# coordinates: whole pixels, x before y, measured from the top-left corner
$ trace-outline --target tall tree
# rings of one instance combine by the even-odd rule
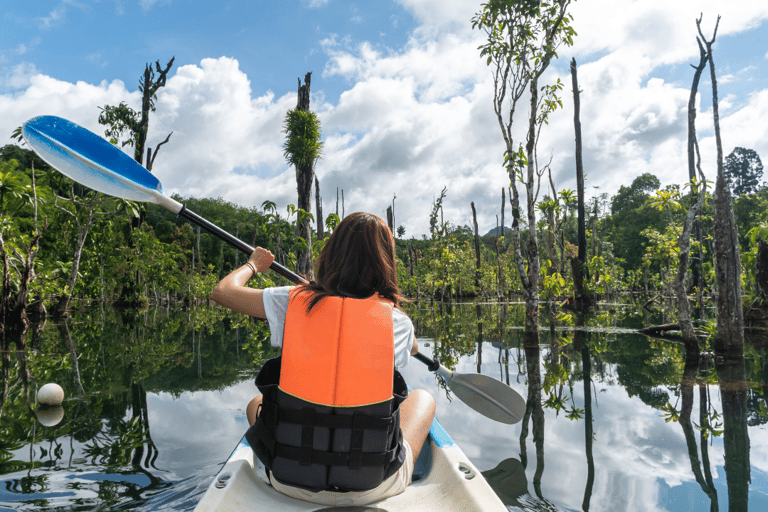
[[[688,105],[688,129],[687,148],[689,179],[691,186],[690,200],[692,209],[696,207],[698,199],[694,185],[697,179],[696,169],[698,164],[700,171],[700,155],[695,126],[696,112],[696,96],[701,75],[707,63],[707,53],[701,41],[697,36],[697,42],[700,52],[700,60],[697,66],[691,66],[695,69]],[[691,256],[692,287],[696,290],[697,296],[696,306],[694,310],[694,316],[700,319],[703,299],[703,289],[705,285],[705,279],[703,269],[703,230],[700,209],[693,221],[693,230],[692,234],[698,244],[697,249]]]
[[[726,157],[723,170],[725,177],[729,184],[732,188],[732,192],[735,196],[739,196],[756,192],[759,187],[759,181],[763,174],[763,165],[759,156],[755,150],[737,147]]]
[[[106,126],[105,134],[113,144],[118,144],[120,138],[125,135],[126,139],[122,141],[121,146],[134,146],[134,160],[144,166],[144,157],[149,125],[149,114],[156,110],[155,104],[158,90],[166,85],[167,76],[176,57],[172,57],[163,70],[158,60],[155,64],[155,69],[149,63],[145,65],[145,70],[139,81],[139,89],[142,93],[142,100],[141,111],[136,111],[123,102],[116,106],[106,106],[101,108],[102,112],[98,118],[99,123]],[[164,141],[157,145],[153,155],[151,147],[146,150],[146,168],[151,172],[159,148],[169,140],[170,133]],[[143,206],[139,210],[139,215],[132,220],[132,227],[139,227],[143,222],[146,210]]]
[[[316,113],[310,111],[310,89],[311,71],[305,75],[304,86],[298,79],[298,99],[296,108],[288,111],[285,118],[284,131],[287,136],[284,146],[284,157],[295,167],[298,197],[297,206],[299,210],[299,218],[297,222],[297,234],[305,242],[305,247],[297,252],[297,271],[313,280],[311,230],[310,225],[311,215],[310,210],[311,190],[314,173],[314,167],[316,160],[320,157],[322,146],[321,140],[320,123]]]
[[[663,213],[647,204],[650,198],[650,194],[660,188],[660,182],[657,177],[649,173],[644,173],[633,180],[629,187],[621,186],[618,192],[611,200],[611,214],[607,220],[608,233],[607,238],[613,244],[615,256],[626,261],[627,268],[641,268],[646,241],[639,233],[648,228],[653,228],[660,232],[664,231],[666,223]]]
[[[540,179],[545,169],[538,166],[536,149],[542,127],[547,123],[548,115],[563,104],[557,95],[563,86],[559,80],[553,85],[540,85],[539,81],[561,45],[571,46],[575,32],[570,25],[572,17],[567,11],[571,0],[489,0],[472,19],[472,26],[486,32],[487,40],[480,48],[480,54],[492,69],[494,82],[494,109],[505,143],[505,165],[512,187],[513,243],[516,266],[522,283],[526,306],[526,343],[538,345],[538,284],[540,267],[536,216],[535,209]],[[514,140],[512,132],[514,116],[518,103],[527,90],[530,98],[525,145]],[[520,202],[518,182],[523,184],[526,197],[527,222],[529,233],[523,248],[520,235]]]
[[[583,312],[590,308],[589,299],[584,292],[584,282],[589,280],[587,261],[586,215],[585,208],[584,176],[582,154],[582,144],[580,116],[580,92],[578,84],[577,65],[574,57],[570,65],[574,102],[574,124],[577,191],[577,215],[578,237],[578,251],[577,258],[571,260],[572,271],[574,284],[575,305],[579,312]]]
[[[149,113],[155,111],[155,104],[158,90],[166,85],[167,76],[176,57],[172,57],[164,69],[157,60],[154,68],[147,62],[143,75],[139,81],[139,89],[142,94],[141,111],[137,112],[123,102],[116,106],[106,106],[101,108],[102,112],[98,118],[99,123],[106,126],[105,134],[112,144],[118,144],[119,140],[123,135],[127,136],[121,146],[134,146],[134,160],[144,166],[144,156],[149,126]],[[131,281],[125,282],[121,294],[120,302],[127,304],[138,303],[140,295],[139,276],[138,270]],[[146,207],[142,203],[131,220],[131,230],[141,226],[146,215]],[[151,149],[146,150],[147,157],[146,168],[151,172],[159,148],[169,140],[170,133],[164,141],[158,144],[153,155]]]
[[[172,66],[175,59],[173,56],[164,69],[160,66],[159,59],[155,64],[155,69],[149,63],[145,65],[145,71],[139,81],[139,89],[142,93],[142,104],[140,113],[136,111],[123,102],[116,106],[106,106],[101,108],[102,112],[99,117],[99,123],[108,127],[105,133],[114,145],[127,132],[127,139],[122,142],[123,148],[127,145],[134,147],[134,159],[140,164],[144,165],[144,155],[149,125],[149,113],[155,111],[155,102],[157,98],[157,91],[166,85],[167,74]],[[151,149],[147,154],[147,168],[151,171]]]
[[[724,170],[722,146],[720,132],[717,85],[712,46],[715,40],[720,17],[718,16],[712,39],[708,40],[704,37],[700,27],[701,17],[697,21],[698,32],[707,50],[711,79],[713,99],[713,116],[717,154],[717,178],[713,195],[714,205],[714,230],[715,268],[717,287],[717,324],[715,338],[715,351],[719,354],[739,354],[743,356],[744,342],[744,328],[740,280],[741,274],[740,251],[733,207],[733,202]]]

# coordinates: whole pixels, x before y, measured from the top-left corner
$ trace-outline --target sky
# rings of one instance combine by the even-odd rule
[[[59,115],[103,136],[104,127],[98,124],[99,107],[125,102],[136,110],[140,107],[139,79],[147,63],[175,61],[150,118],[148,146],[153,148],[173,132],[169,143],[160,148],[153,170],[167,193],[189,197],[216,197],[251,208],[273,200],[282,211],[297,200],[295,172],[284,160],[282,124],[287,111],[296,106],[298,81],[311,71],[311,107],[320,117],[324,148],[316,167],[325,215],[336,211],[337,189],[344,192],[344,213],[367,211],[385,217],[387,205],[395,204],[395,224],[404,226],[406,238],[428,234],[431,206],[445,186],[444,217],[455,225],[472,225],[471,201],[475,203],[481,235],[496,226],[502,190],[510,185],[503,165],[504,142],[492,107],[492,73],[478,53],[486,34],[471,27],[471,18],[481,7],[480,0],[377,0],[350,2],[338,0],[231,1],[159,0],[55,0],[5,3],[0,12],[0,146],[10,143],[13,130],[37,115]],[[711,38],[717,19],[721,15],[714,51],[724,156],[737,147],[752,148],[765,159],[768,151],[768,3],[763,0],[577,0],[570,7],[577,36],[572,47],[563,47],[543,78],[548,84],[561,79],[563,108],[551,115],[538,147],[540,164],[549,161],[556,190],[576,189],[572,92],[569,63],[575,57],[578,67],[587,198],[604,193],[610,197],[643,173],[656,174],[663,186],[687,183],[687,104],[698,54],[696,20],[701,15],[704,36]],[[708,68],[699,88],[697,123],[704,175],[714,181],[717,161],[713,126],[711,84]],[[523,101],[515,115],[515,139],[523,143],[528,104]],[[539,197],[550,191],[544,182]]]

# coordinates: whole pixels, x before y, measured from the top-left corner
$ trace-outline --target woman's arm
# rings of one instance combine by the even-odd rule
[[[263,290],[245,287],[246,282],[257,272],[266,272],[274,259],[274,255],[265,249],[257,247],[250,256],[248,262],[228,275],[219,282],[212,292],[211,299],[215,302],[234,311],[258,318],[266,318],[263,300]]]
[[[412,357],[413,356],[416,355],[419,351],[419,349],[417,341],[415,336],[414,334],[413,341],[411,351],[410,353]]]

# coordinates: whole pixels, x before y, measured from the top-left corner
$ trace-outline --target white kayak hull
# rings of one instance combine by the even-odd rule
[[[507,509],[476,467],[470,461],[436,419],[414,470],[414,481],[403,493],[372,504],[368,507],[351,507],[359,510],[441,512],[451,511],[474,512],[506,512]],[[255,457],[253,451],[243,438],[222,469],[211,484],[196,508],[194,512],[237,512],[316,511],[321,510],[328,511],[336,509],[291,498],[276,491],[266,480],[263,467]]]

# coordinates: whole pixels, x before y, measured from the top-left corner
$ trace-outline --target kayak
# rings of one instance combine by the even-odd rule
[[[414,468],[413,481],[402,494],[377,502],[368,507],[351,507],[347,510],[420,511],[507,512],[506,507],[479,471],[447,433],[436,418]],[[344,510],[344,506],[332,508],[291,498],[278,492],[268,483],[263,466],[254,454],[244,437],[213,481],[196,507],[194,512],[239,512]]]

